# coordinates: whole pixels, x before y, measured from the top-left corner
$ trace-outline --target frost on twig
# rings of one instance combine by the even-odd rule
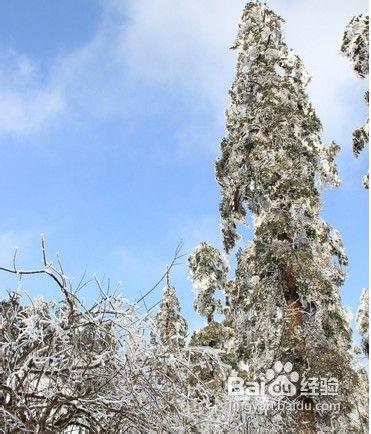
[[[73,427],[93,433],[146,432],[220,432],[234,426],[237,431],[248,427],[257,432],[264,427],[273,430],[274,424],[271,415],[242,419],[242,409],[230,407],[235,403],[225,392],[230,367],[221,361],[216,350],[196,346],[170,345],[166,338],[152,340],[151,336],[162,336],[163,328],[158,327],[169,313],[177,315],[176,297],[168,279],[159,315],[153,318],[149,308],[144,313],[140,302],[130,302],[97,278],[93,279],[99,290],[99,298],[87,308],[77,293],[88,283],[82,279],[75,288],[65,274],[60,259],[57,270],[52,265],[47,256],[45,240],[41,239],[42,268],[33,270],[21,270],[14,259],[12,268],[1,267],[2,271],[18,275],[44,274],[53,281],[61,291],[61,301],[45,301],[41,299],[32,299],[26,304],[16,292],[11,292],[0,301],[0,432],[28,432],[33,433],[62,432]],[[179,329],[177,334],[169,334],[172,343],[172,337],[182,338],[184,330]],[[175,264],[180,252],[178,248],[171,263]],[[160,279],[147,293],[152,292],[164,279]],[[171,309],[167,312],[166,303],[170,300]],[[168,277],[169,269],[162,277]],[[204,373],[213,373],[212,378]]]
[[[117,432],[121,429],[165,430],[182,424],[195,423],[195,405],[202,405],[191,399],[193,391],[185,386],[193,374],[188,355],[179,351],[171,351],[160,343],[152,344],[148,338],[149,334],[154,328],[153,319],[146,313],[141,313],[138,303],[132,303],[107,289],[95,278],[100,294],[98,299],[90,308],[85,308],[64,272],[60,260],[57,270],[48,259],[44,237],[41,241],[42,263],[41,269],[29,270],[18,268],[14,255],[12,268],[1,267],[2,271],[18,275],[44,274],[52,279],[61,290],[62,298],[60,302],[35,299],[28,305],[24,304],[17,293],[11,293],[0,302],[1,352],[0,379],[0,426],[8,430],[19,430],[30,432],[60,431],[72,424],[88,427],[92,432]],[[200,382],[195,381],[194,393],[207,398],[207,392]],[[77,289],[83,286],[81,281]]]

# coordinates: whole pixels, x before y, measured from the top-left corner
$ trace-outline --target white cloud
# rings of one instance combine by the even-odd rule
[[[36,131],[48,124],[63,107],[63,100],[57,88],[52,87],[40,77],[36,65],[29,59],[12,51],[0,53],[0,133],[5,134],[10,133],[21,134],[25,134]]]
[[[233,41],[239,16],[245,2],[240,0],[178,0],[159,0],[125,1],[114,0],[103,3],[104,11],[100,28],[92,40],[78,50],[54,61],[46,74],[40,74],[36,61],[14,53],[3,54],[0,69],[0,134],[25,134],[37,132],[56,122],[63,122],[69,117],[95,117],[99,118],[137,116],[143,111],[163,109],[161,101],[148,103],[146,93],[153,88],[161,89],[177,97],[180,104],[192,113],[207,112],[221,126],[227,99],[227,90],[233,77],[234,54],[227,50]],[[276,0],[271,6],[285,18],[288,45],[301,55],[309,71],[314,77],[309,91],[320,116],[331,129],[336,129],[353,117],[355,100],[349,97],[350,91],[360,88],[359,80],[354,77],[347,61],[338,54],[342,32],[350,17],[368,7],[366,0],[351,2],[344,0]],[[188,137],[183,125],[177,133],[178,137]],[[207,141],[208,134],[202,134]]]
[[[120,47],[121,53],[128,57],[130,68],[142,77],[150,81],[154,80],[166,86],[170,86],[189,94],[189,100],[204,98],[204,102],[220,105],[226,98],[224,90],[226,82],[233,77],[233,56],[228,54],[228,48],[232,45],[235,31],[242,8],[243,2],[239,0],[226,1],[220,0],[181,0],[175,3],[171,0],[145,0],[140,2],[132,1],[130,9],[131,19],[129,26],[123,32]]]
[[[333,134],[340,134],[344,131],[343,126],[353,122],[356,115],[355,108],[362,107],[362,89],[367,83],[363,83],[354,75],[347,59],[340,54],[340,48],[343,32],[351,17],[362,12],[367,9],[369,3],[365,0],[359,0],[350,2],[345,0],[321,0],[299,1],[275,0],[274,6],[278,12],[282,14],[286,22],[285,27],[288,45],[293,48],[296,53],[300,55],[312,77],[312,81],[309,87],[310,95],[317,112],[326,129]]]

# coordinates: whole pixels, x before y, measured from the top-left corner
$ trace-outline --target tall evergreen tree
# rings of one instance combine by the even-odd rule
[[[169,271],[167,273],[167,280],[166,285],[163,290],[163,295],[159,311],[155,317],[155,322],[160,334],[160,339],[162,343],[170,348],[178,349],[185,347],[185,337],[187,333],[187,325],[185,319],[180,314],[180,304],[176,292],[175,287],[170,284],[170,280]]]
[[[347,26],[342,39],[341,52],[348,57],[350,61],[355,74],[361,78],[366,78],[369,73],[369,16],[366,14],[360,14],[360,15],[353,17]],[[364,124],[353,132],[353,151],[355,156],[358,157],[361,152],[369,141],[369,119],[367,118]],[[365,188],[369,188],[369,176],[368,174],[364,177],[363,181]],[[365,94],[364,98],[367,104],[369,103],[369,94],[368,90]]]
[[[320,186],[327,184],[335,186],[340,183],[333,159],[338,149],[337,144],[324,145],[320,139],[321,125],[309,100],[306,90],[309,78],[301,61],[285,44],[282,31],[283,20],[260,1],[250,1],[244,9],[233,49],[237,51],[236,77],[230,91],[231,102],[226,114],[227,137],[221,143],[222,153],[216,164],[216,176],[222,191],[220,210],[222,219],[222,233],[226,250],[230,251],[239,239],[236,223],[246,224],[246,215],[249,211],[253,215],[254,237],[251,243],[237,253],[236,281],[227,289],[230,306],[227,321],[234,326],[236,337],[236,358],[253,381],[277,361],[290,362],[302,377],[337,377],[340,383],[338,395],[303,397],[298,393],[293,398],[307,405],[307,409],[298,410],[296,416],[298,427],[303,432],[341,430],[362,432],[362,423],[360,387],[364,386],[364,377],[353,365],[351,351],[351,334],[346,315],[340,303],[339,288],[344,279],[343,267],[347,262],[339,233],[320,218]],[[340,403],[341,414],[315,411],[315,405],[321,402]]]

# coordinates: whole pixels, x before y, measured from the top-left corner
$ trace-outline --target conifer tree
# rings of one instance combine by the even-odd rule
[[[369,73],[369,16],[366,14],[360,14],[360,15],[353,17],[347,26],[342,41],[341,52],[349,58],[353,69],[356,75],[363,79],[367,77]],[[369,141],[369,120],[367,118],[364,124],[353,132],[353,151],[355,156],[358,157],[360,153]],[[365,188],[369,188],[369,176],[368,174],[364,177],[363,182]],[[369,93],[367,90],[364,97],[367,104],[369,104]]]
[[[227,134],[221,145],[222,153],[216,164],[216,176],[221,188],[222,198],[220,207],[224,245],[228,253],[238,241],[237,223],[246,224],[246,213],[252,213],[254,228],[254,238],[248,246],[238,251],[236,277],[227,294],[230,301],[229,320],[235,331],[236,357],[253,382],[277,361],[290,362],[303,378],[317,377],[336,377],[340,383],[338,395],[303,397],[298,393],[292,398],[308,406],[296,412],[297,429],[306,432],[341,430],[362,432],[362,425],[368,411],[363,412],[360,391],[364,384],[363,373],[354,368],[351,352],[351,333],[346,315],[340,303],[339,288],[344,279],[343,267],[348,263],[339,233],[320,218],[320,187],[326,184],[334,187],[340,183],[334,161],[338,147],[334,142],[327,146],[320,141],[321,125],[309,100],[306,90],[309,77],[300,59],[286,46],[282,31],[283,20],[260,1],[250,1],[244,9],[233,49],[237,51],[236,77],[230,91],[231,102],[226,113]],[[315,412],[315,405],[320,402],[340,403],[341,415],[329,412]]]
[[[207,318],[207,324],[199,330],[195,331],[192,336],[190,342],[194,346],[211,347],[220,350],[223,360],[229,362],[230,357],[234,358],[231,352],[231,346],[234,334],[233,329],[229,327],[223,316],[220,317],[220,321],[215,321],[214,316],[215,312],[222,315],[225,314],[228,307],[223,305],[220,299],[215,298],[215,291],[220,290],[225,297],[226,289],[230,283],[227,279],[227,275],[229,267],[226,257],[217,249],[206,242],[202,242],[197,246],[195,250],[188,258],[190,276],[196,296],[194,302],[194,307],[197,313]],[[225,303],[228,305],[228,298]]]
[[[369,296],[368,289],[363,289],[360,299],[360,305],[357,314],[356,318],[356,322],[357,328],[362,337],[362,349],[368,358],[369,352]]]
[[[175,287],[170,284],[169,269],[166,276],[167,280],[166,285],[163,290],[163,295],[159,311],[155,317],[155,322],[160,334],[161,343],[171,348],[177,349],[185,347],[185,337],[187,333],[187,325],[185,319],[180,314],[180,304],[176,292]]]
[[[208,325],[213,319],[214,311],[221,311],[221,302],[214,297],[216,289],[222,289],[225,283],[228,270],[228,266],[226,261],[218,250],[207,243],[205,242],[199,244],[193,253],[188,257],[190,275],[196,295],[194,302],[194,307],[197,313],[207,318]]]

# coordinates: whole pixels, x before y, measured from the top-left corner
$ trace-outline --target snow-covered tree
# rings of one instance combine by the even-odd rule
[[[369,74],[369,17],[366,13],[353,17],[347,26],[342,41],[341,52],[348,57],[355,72],[359,77],[364,78]]]
[[[193,359],[203,360],[203,365],[215,366],[220,370],[224,369],[216,353],[195,348],[181,351],[158,342],[152,343],[147,337],[150,333],[159,334],[151,318],[140,313],[137,306],[118,296],[106,295],[88,310],[81,306],[76,306],[74,318],[59,308],[59,303],[34,300],[28,305],[22,305],[16,294],[12,293],[1,302],[0,311],[1,336],[0,341],[0,432],[32,432],[42,434],[50,432],[62,432],[69,426],[84,428],[93,433],[146,432],[177,432],[194,426],[201,427],[208,421],[214,403],[220,406],[225,398],[199,380]]]
[[[357,328],[362,337],[362,347],[364,352],[368,357],[369,353],[369,293],[368,289],[363,289],[360,299],[360,305],[357,314],[356,318],[356,322]]]
[[[51,277],[62,295],[61,302],[38,299],[22,300],[17,292],[10,292],[0,301],[0,431],[5,432],[33,432],[37,433],[62,432],[68,427],[86,428],[91,433],[146,432],[174,432],[197,426],[200,430],[212,410],[212,401],[218,405],[223,403],[223,397],[205,386],[197,377],[192,358],[203,359],[204,363],[224,369],[215,352],[194,348],[191,352],[150,340],[151,335],[161,335],[148,311],[141,313],[139,306],[112,292],[96,279],[101,296],[87,308],[77,294],[85,282],[74,289],[62,269],[55,269],[47,258],[43,241],[43,267],[35,270],[21,270],[14,259],[12,267],[0,269],[18,276],[35,275],[46,275]]]
[[[230,366],[233,365],[234,359],[233,342],[234,332],[225,319],[228,308],[228,302],[227,289],[229,285],[229,281],[227,281],[227,275],[229,268],[226,257],[217,249],[205,242],[199,244],[195,250],[188,258],[190,279],[191,278],[196,296],[194,303],[194,307],[197,313],[201,314],[207,318],[207,324],[192,334],[190,341],[190,346],[193,347],[211,348],[218,351],[221,360]],[[205,366],[204,360],[195,360],[196,369],[203,381],[210,385],[217,390],[221,390],[225,389],[225,378],[221,375],[222,373],[215,365]],[[222,292],[226,299],[226,305],[223,306],[221,300],[215,298],[215,293],[218,289]],[[220,315],[220,321],[216,321],[213,317],[216,310]]]
[[[220,360],[217,352],[209,348],[170,346],[160,340],[152,341],[149,337],[161,335],[157,322],[146,308],[142,313],[139,304],[130,302],[95,279],[100,294],[92,305],[85,308],[80,291],[88,282],[81,282],[75,289],[61,268],[56,270],[48,260],[43,242],[43,267],[27,271],[19,268],[14,258],[12,267],[0,267],[0,270],[12,273],[18,278],[30,275],[46,275],[51,277],[62,297],[60,302],[21,297],[19,290],[5,294],[0,301],[0,433],[105,433],[206,432],[246,431],[259,432],[263,428],[273,432],[276,420],[271,414],[243,418],[243,407],[230,408],[233,403],[220,386],[220,380],[226,381],[231,369]],[[247,403],[256,406],[259,402],[252,398]],[[211,377],[204,374],[216,373]]]
[[[351,352],[351,334],[346,315],[340,303],[339,288],[344,279],[343,267],[347,261],[339,233],[320,218],[320,187],[326,184],[334,186],[340,184],[334,160],[338,147],[334,142],[327,146],[320,141],[321,125],[309,100],[306,89],[309,77],[300,59],[286,46],[282,31],[283,20],[260,1],[250,1],[244,9],[233,49],[237,51],[236,77],[230,91],[231,103],[226,113],[227,136],[221,143],[221,155],[216,164],[216,176],[222,191],[220,210],[222,219],[222,233],[226,250],[231,251],[239,237],[236,223],[246,224],[246,215],[249,211],[253,216],[254,238],[247,247],[238,251],[236,278],[230,293],[231,310],[236,337],[236,353],[241,367],[245,368],[249,377],[255,381],[259,374],[272,367],[275,361],[290,362],[302,377],[337,377],[340,383],[340,393],[336,396],[293,397],[309,406],[309,410],[297,410],[296,421],[300,429],[308,429],[312,432],[331,429],[362,430],[362,422],[368,411],[362,412],[362,404],[358,386],[364,383],[364,375],[354,368]],[[313,409],[318,402],[339,402],[343,410],[341,415],[317,412]]]
[[[360,14],[360,15],[353,17],[347,26],[342,40],[341,51],[344,55],[348,57],[350,61],[355,74],[361,78],[366,78],[369,73],[369,16],[366,14]],[[367,118],[364,124],[353,132],[353,152],[357,158],[361,152],[369,141],[369,119]],[[366,189],[369,185],[369,173],[364,177],[363,182]],[[364,98],[367,104],[369,104],[369,92],[367,91]]]
[[[185,338],[187,331],[187,325],[185,319],[180,314],[180,304],[177,296],[175,287],[170,284],[169,270],[167,270],[166,279],[166,285],[163,290],[163,295],[159,311],[155,317],[155,323],[157,327],[161,341],[165,345],[169,346],[171,348],[183,348],[185,345]]]
[[[226,277],[228,270],[228,264],[222,254],[215,248],[203,241],[188,258],[190,276],[196,296],[194,302],[194,307],[197,313],[207,318],[207,323],[211,323],[215,311],[221,311],[221,301],[215,298],[215,293],[217,289],[222,289],[226,281]]]

